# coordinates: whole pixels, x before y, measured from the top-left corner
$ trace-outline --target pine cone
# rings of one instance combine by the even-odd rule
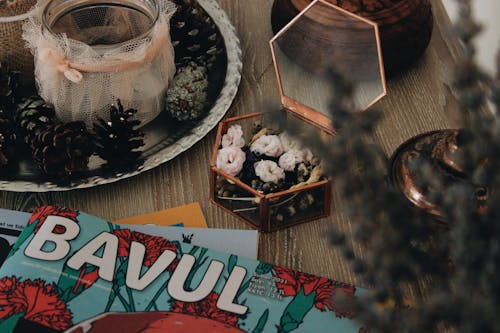
[[[181,121],[194,120],[200,117],[205,112],[208,96],[207,92],[208,88],[208,77],[205,67],[198,66],[194,63],[189,63],[188,65],[179,69],[177,74],[168,89],[166,95],[166,110],[176,120]]]
[[[57,123],[48,125],[43,129],[37,131],[31,144],[33,151],[33,157],[43,172],[50,176],[66,179],[75,173],[83,171],[87,169],[89,158],[93,153],[94,147],[92,139],[83,122],[77,122],[61,123]]]
[[[112,168],[127,169],[136,167],[140,160],[141,151],[135,150],[144,145],[143,138],[144,134],[134,128],[140,124],[140,121],[131,119],[138,110],[132,109],[124,109],[119,99],[117,102],[118,108],[112,104],[110,111],[110,119],[108,122],[100,118],[94,126],[94,131],[96,135],[96,152],[101,158],[107,161],[107,166]]]
[[[0,111],[0,168],[7,166],[11,162],[15,155],[15,151],[16,135],[14,131],[15,127],[10,117],[4,113],[5,112]]]
[[[171,37],[175,52],[176,67],[182,67],[192,61],[196,62],[198,65],[205,66],[210,69],[217,60],[220,54],[222,54],[224,47],[223,39],[217,27],[211,18],[199,4],[196,0],[173,0],[177,5],[177,11],[171,19]]]
[[[11,116],[14,112],[16,105],[20,98],[21,91],[19,83],[19,79],[20,73],[16,71],[10,71],[0,63],[0,110],[3,110],[7,116]]]
[[[52,106],[48,104],[39,96],[32,96],[22,100],[18,107],[15,118],[19,133],[23,138],[24,142],[31,147],[35,137],[39,132],[56,121],[55,112]]]

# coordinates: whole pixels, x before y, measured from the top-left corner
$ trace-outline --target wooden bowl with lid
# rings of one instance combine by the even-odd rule
[[[423,55],[430,41],[433,25],[433,18],[430,0],[325,0],[328,2],[374,22],[379,25],[380,35],[383,52],[385,70],[388,75],[394,75],[405,70]],[[275,0],[272,9],[272,27],[275,34],[310,4],[313,0]],[[352,38],[351,43],[361,43],[360,48],[362,48],[363,38]],[[317,52],[322,52],[324,46],[318,43]]]

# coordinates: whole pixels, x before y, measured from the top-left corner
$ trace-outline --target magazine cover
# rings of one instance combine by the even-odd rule
[[[198,246],[207,247],[219,251],[231,253],[250,258],[256,259],[258,251],[258,232],[254,230],[239,230],[219,229],[197,228],[179,228],[177,223],[172,226],[160,226],[163,224],[148,225],[143,225],[148,219],[143,220],[135,219],[140,225],[129,225],[130,229],[144,233],[169,238],[167,239],[180,241]],[[9,253],[12,246],[15,242],[30,218],[31,214],[23,212],[3,209],[0,209],[0,267]],[[185,209],[172,208],[161,213],[166,218],[161,221],[170,222],[182,220],[177,214]],[[191,207],[191,215],[192,217],[201,213],[201,209],[196,211],[197,204],[179,207]],[[176,214],[168,214],[169,210]],[[203,217],[197,221],[204,221]],[[191,218],[186,221],[195,221]]]
[[[34,213],[0,270],[0,333],[60,332],[73,333],[108,333],[211,332],[249,333],[272,332],[282,333],[365,332],[352,318],[352,311],[347,307],[339,307],[337,300],[355,297],[365,291],[351,285],[261,262],[137,232],[83,213],[64,208],[42,207]]]
[[[11,250],[11,246],[15,243],[18,237],[27,223],[31,215],[32,214],[4,209],[0,209],[0,266],[1,266]]]

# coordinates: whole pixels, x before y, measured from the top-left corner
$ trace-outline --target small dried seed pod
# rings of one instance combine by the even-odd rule
[[[265,135],[267,135],[268,129],[266,128],[262,128],[256,133],[255,133],[249,143],[249,145],[250,145],[261,137]]]
[[[251,187],[257,190],[261,190],[262,189],[262,185],[263,185],[262,181],[261,181],[257,179],[253,179],[251,182]]]
[[[281,224],[284,220],[284,215],[280,213],[279,212],[276,216],[276,221],[280,222]]]
[[[252,135],[253,135],[257,133],[262,130],[263,127],[262,124],[261,120],[257,120],[253,122],[252,129]]]
[[[267,193],[271,192],[273,188],[273,184],[268,182],[262,185],[262,190],[266,193]]]
[[[301,198],[299,202],[299,210],[304,211],[305,211],[309,208],[309,204],[305,198]]]
[[[231,184],[227,186],[227,190],[231,192],[235,192],[239,189],[238,188],[236,185],[232,184]]]
[[[224,186],[226,182],[224,178],[220,176],[217,176],[216,183],[217,188],[223,187]]]
[[[305,163],[300,163],[297,167],[297,175],[298,181],[299,183],[304,182],[309,178],[310,171],[308,167],[307,167]]]
[[[315,198],[314,197],[311,193],[307,193],[305,197],[307,201],[310,204],[308,205],[312,205],[315,201]]]
[[[321,162],[321,161],[318,157],[314,156],[311,160],[310,163],[312,167],[319,165]]]
[[[277,130],[273,129],[268,129],[268,135],[279,135],[281,132]]]
[[[289,205],[291,206],[286,207],[286,211],[289,217],[292,217],[296,215],[297,211],[294,205]]]

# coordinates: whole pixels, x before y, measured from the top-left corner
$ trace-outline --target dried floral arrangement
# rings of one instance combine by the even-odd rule
[[[500,126],[498,115],[500,108],[500,53],[497,58],[498,73],[493,79],[479,69],[474,60],[475,51],[472,42],[481,29],[471,15],[471,0],[460,0],[460,18],[455,29],[464,46],[456,70],[454,79],[463,117],[463,129],[457,139],[460,149],[451,157],[468,177],[454,183],[442,183],[429,164],[415,164],[410,167],[421,169],[419,183],[430,184],[439,190],[433,192],[432,201],[438,204],[448,227],[438,229],[430,216],[410,205],[398,188],[390,186],[386,181],[387,163],[383,152],[370,138],[382,112],[374,110],[362,113],[353,112],[350,97],[354,88],[340,76],[332,73],[333,95],[331,113],[342,133],[329,143],[319,140],[315,134],[304,131],[301,136],[308,145],[319,148],[326,172],[332,177],[344,207],[354,226],[354,242],[366,249],[365,253],[356,253],[349,237],[338,230],[332,231],[331,242],[342,251],[344,258],[352,263],[353,270],[362,277],[365,285],[370,287],[370,292],[356,303],[357,318],[372,332],[424,332],[443,331],[464,332],[500,332],[500,323],[497,314],[500,304],[500,284],[498,277],[500,270],[500,228],[498,221],[500,214],[500,156]],[[493,115],[480,110],[489,95],[496,109]],[[479,188],[485,202],[475,200]]]
[[[262,193],[268,194],[302,186],[306,184],[319,181],[323,176],[322,165],[309,148],[303,147],[299,141],[293,139],[285,132],[277,132],[267,128],[261,128],[260,124],[256,126],[251,140],[247,143],[244,137],[241,125],[231,125],[222,138],[220,148],[218,152],[216,166],[224,172],[232,176],[236,176],[248,185]]]
[[[286,131],[275,130],[261,114],[255,114],[255,118],[251,115],[227,120],[220,125],[219,132],[220,141],[216,147],[212,170],[212,177],[215,177],[212,198],[215,202],[263,231],[271,231],[281,227],[297,223],[322,213],[329,195],[323,187],[328,183],[324,175],[322,163],[311,151],[298,140],[293,139]],[[263,124],[268,124],[265,128]]]

